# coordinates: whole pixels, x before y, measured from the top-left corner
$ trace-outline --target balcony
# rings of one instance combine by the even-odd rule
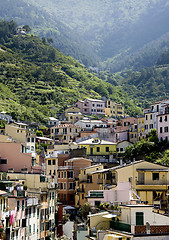
[[[27,208],[29,206],[38,205],[39,203],[39,202],[38,198],[27,198],[26,204],[27,202],[26,206],[27,204]]]
[[[55,188],[53,189],[57,188],[57,184],[53,183],[55,182],[50,182],[48,185],[49,190],[50,189],[52,189]]]
[[[17,197],[25,197],[25,191],[17,191]]]
[[[158,233],[168,235],[169,233],[169,226],[167,225],[150,225],[149,229],[148,231],[150,232],[147,232],[146,227],[146,225],[141,225],[143,226],[135,226],[135,235],[140,235],[149,233],[150,234],[160,234]]]
[[[169,181],[165,180],[138,180],[137,182],[136,180],[136,185],[169,185]]]
[[[78,191],[76,192],[83,193],[85,192],[84,189],[80,188],[76,190]]]
[[[124,223],[117,221],[110,221],[110,228],[116,230],[127,232],[131,233],[131,225],[129,224]]]
[[[103,191],[90,191],[89,197],[92,198],[104,198],[104,194]]]
[[[68,169],[72,170],[73,168],[73,166],[58,166],[58,170],[70,170]]]

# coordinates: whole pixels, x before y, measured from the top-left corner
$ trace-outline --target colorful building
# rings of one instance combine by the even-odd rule
[[[79,132],[83,130],[81,127],[73,125],[74,124],[59,124],[59,125],[51,127],[50,130],[50,135],[52,139],[67,143],[72,142],[74,139],[75,138],[79,136]]]
[[[112,116],[119,117],[124,117],[124,106],[121,104],[119,104],[109,99],[106,101],[105,115],[109,116],[108,117]]]
[[[84,148],[84,146],[87,150],[87,155],[90,156],[91,159],[93,159],[93,161],[99,161],[99,159],[102,159],[102,161],[106,161],[111,162],[116,156],[116,143],[111,142],[107,141],[101,140],[98,138],[94,138],[84,141],[78,143],[78,144],[80,148]]]
[[[83,114],[98,115],[105,115],[105,101],[96,99],[86,99],[83,101],[79,101],[74,105],[79,108],[81,113]]]

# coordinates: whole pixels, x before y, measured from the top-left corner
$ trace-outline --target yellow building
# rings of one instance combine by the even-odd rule
[[[48,156],[46,156],[46,175],[53,176],[53,178],[57,178],[58,162],[58,158],[56,157],[52,157],[50,154],[48,158]]]
[[[103,240],[113,240],[117,239],[126,240],[130,240],[151,239],[156,240],[163,239],[168,240],[169,229],[168,216],[160,214],[158,214],[153,210],[153,206],[149,205],[141,204],[129,204],[120,206],[120,211],[109,212],[107,211],[102,212],[88,215],[88,221],[87,219],[88,227],[88,232],[87,239],[100,239],[100,234]]]
[[[27,150],[28,153],[35,152],[35,140],[36,136],[28,129],[28,125],[24,123],[19,123],[15,122],[8,125],[6,123],[5,128],[5,134],[9,136],[8,137],[13,139],[13,141],[24,143],[25,143]]]
[[[65,115],[68,121],[73,124],[78,121],[82,119],[83,119],[83,117],[82,113],[81,113],[79,108],[77,107],[69,107],[71,108],[67,108],[65,111]]]
[[[110,100],[107,100],[105,112],[105,115],[109,116],[109,117],[113,115],[113,116],[120,117],[124,117],[124,106],[121,104],[119,104],[109,99]]]
[[[148,109],[149,110],[144,110],[144,117],[145,115],[144,120],[144,125],[145,131],[144,129],[145,135],[146,136],[152,129],[156,128],[155,123],[156,119],[156,115],[152,110]]]
[[[145,138],[145,136],[146,136],[144,127],[145,117],[144,116],[140,116],[139,118],[138,116],[137,123],[138,129],[137,140],[139,141]]]
[[[94,138],[83,141],[77,144],[81,147],[79,148],[84,148],[84,146],[87,150],[87,155],[90,156],[104,156],[108,159],[113,158],[113,154],[114,156],[116,152],[116,143],[111,142],[107,141],[101,140],[98,138]]]
[[[166,167],[153,163],[141,160],[142,161],[137,161],[127,165],[125,165],[114,167],[110,169],[112,174],[114,174],[114,178],[116,182],[129,182],[131,183],[131,187],[134,192],[139,196],[141,201],[145,202],[147,204],[153,204],[158,205],[162,207],[166,205],[167,201],[167,195],[169,183],[169,169]]]
[[[79,187],[81,194],[79,192],[79,205],[83,205],[85,200],[82,201],[82,195],[84,200],[85,198],[89,190],[107,190],[112,188],[117,191],[117,184],[119,183],[130,182],[132,191],[133,198],[141,201],[147,204],[153,204],[161,208],[165,208],[167,205],[167,198],[169,183],[169,168],[153,163],[141,160],[125,165],[121,165],[107,169],[98,169],[96,168],[92,170],[85,172],[86,176],[85,180],[84,177],[83,170],[81,170],[81,175],[79,175],[79,181],[77,187]]]
[[[63,141],[67,143],[72,142],[74,139],[75,138],[79,136],[79,134],[82,130],[82,128],[78,126],[76,126],[72,124],[59,124],[61,125],[54,126],[50,128],[50,134],[52,139],[58,140],[62,142]]]
[[[95,171],[99,171],[99,170],[103,169],[104,166],[100,164],[96,164],[89,167],[84,168],[80,170],[79,178],[80,179],[76,180],[75,193],[76,193],[75,198],[75,206],[78,207],[84,205],[84,204],[86,201],[85,197],[88,193],[89,190],[99,190],[99,186],[97,182],[97,175],[95,175],[91,174]]]

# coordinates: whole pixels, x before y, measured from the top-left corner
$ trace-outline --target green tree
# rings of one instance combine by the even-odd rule
[[[39,130],[36,131],[36,136],[41,137],[43,136],[43,132]]]

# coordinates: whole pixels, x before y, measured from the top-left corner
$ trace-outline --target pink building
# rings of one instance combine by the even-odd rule
[[[163,113],[157,116],[157,123],[158,137],[160,141],[163,140],[169,141],[169,104],[168,104],[164,106],[163,109]]]
[[[79,108],[81,113],[83,114],[104,115],[105,115],[105,101],[96,99],[86,99],[83,101],[78,101],[75,106]]]
[[[109,190],[91,190],[88,192],[88,196],[86,196],[88,203],[90,203],[91,206],[97,206],[105,202],[113,204],[119,204],[124,203],[122,204],[130,203],[131,199],[132,201],[131,186],[129,182],[124,182],[122,183],[118,183],[116,190],[111,189]]]
[[[17,186],[15,191],[14,189],[14,195],[9,195],[8,198],[8,203],[10,214],[9,225],[10,223],[10,239],[17,239],[19,240],[26,239],[26,218],[25,214],[26,198],[25,191],[23,190],[23,186]]]
[[[22,169],[27,169],[27,170],[29,173],[32,169],[32,158],[31,153],[24,153],[23,150],[22,146],[24,146],[20,143],[15,143],[9,142],[11,143],[0,143],[0,171],[7,172],[9,169],[16,172],[21,172]]]

